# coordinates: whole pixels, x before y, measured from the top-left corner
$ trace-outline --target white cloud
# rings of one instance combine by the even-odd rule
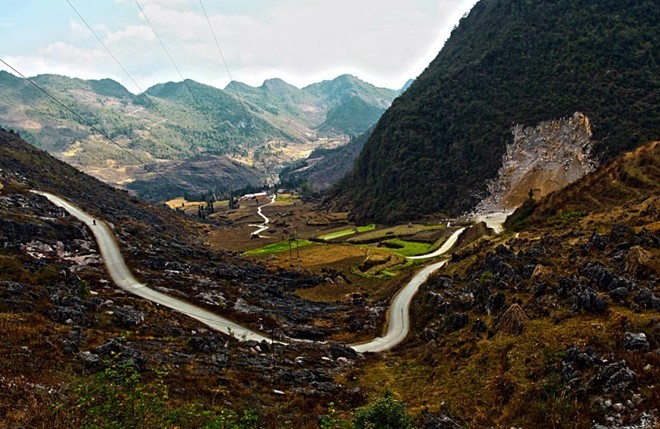
[[[92,70],[96,68],[99,63],[104,62],[106,54],[98,49],[84,49],[62,42],[57,42],[39,50],[41,57],[47,60],[56,61],[71,65],[72,67]]]
[[[15,56],[8,56],[4,59],[27,77],[43,74],[56,74],[79,77],[85,79],[118,78],[115,74],[108,71],[108,67],[98,67],[105,62],[106,53],[97,50],[83,49],[61,42],[57,42],[39,50],[35,55]]]
[[[424,69],[436,55],[453,27],[476,0],[314,0],[285,0],[273,1],[251,0],[256,3],[231,5],[232,12],[219,12],[224,6],[208,1],[204,2],[214,30],[233,77],[251,85],[260,85],[265,78],[280,77],[297,86],[302,86],[323,79],[330,79],[342,73],[350,73],[379,86],[398,87]],[[198,0],[138,0],[143,9],[185,77],[223,87],[229,81]],[[112,52],[141,85],[148,86],[164,80],[180,80],[147,23],[131,0],[115,0],[116,8],[126,15],[123,19],[92,24]],[[35,49],[23,59],[30,58],[33,70],[41,59],[42,73],[56,69],[80,77],[118,74],[129,90],[137,90],[100,46],[82,40],[84,30],[90,40],[91,33],[76,21],[70,21],[71,38],[64,42],[51,43],[44,49]]]
[[[132,43],[140,43],[145,41],[150,42],[155,41],[156,39],[148,25],[130,25],[120,30],[114,32],[107,29],[105,29],[105,34],[104,43],[109,44]]]
[[[78,22],[79,21],[71,20],[70,23],[71,36],[76,39],[85,39],[93,37],[89,30],[85,25]]]
[[[261,22],[249,16],[211,14],[211,21],[230,69],[242,71],[233,73],[241,80],[250,80],[264,75],[266,70],[279,76],[288,75],[297,83],[310,83],[309,76],[317,76],[330,69],[352,71],[383,84],[391,84],[395,79],[402,83],[412,76],[409,71],[411,66],[427,55],[430,41],[435,41],[441,25],[442,16],[432,17],[399,0],[366,0],[358,2],[351,0],[337,0],[330,2],[319,0],[292,0],[276,5]],[[205,19],[199,10],[192,8],[185,11],[169,7],[168,2],[146,2],[143,10],[177,61],[187,65],[204,64],[219,58]],[[439,12],[456,9],[458,3],[452,0],[437,2]]]

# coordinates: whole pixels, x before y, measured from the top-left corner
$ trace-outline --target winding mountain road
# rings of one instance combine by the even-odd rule
[[[253,237],[258,237],[263,238],[260,234],[270,228],[269,227],[270,219],[262,213],[262,208],[270,205],[274,203],[276,199],[276,195],[273,195],[270,203],[268,203],[258,207],[257,214],[263,218],[264,222],[261,224],[251,224],[248,226],[259,228],[255,231],[250,235]]]
[[[59,197],[50,193],[33,191],[36,193],[46,197],[54,204],[61,207],[86,224],[91,230],[96,238],[101,254],[112,280],[123,290],[184,314],[201,322],[211,328],[229,335],[233,335],[241,339],[271,342],[269,338],[197,306],[154,290],[136,280],[126,265],[112,233],[106,223],[93,217],[79,208]]]
[[[428,278],[431,274],[446,264],[446,260],[425,267],[417,273],[403,289],[396,295],[388,312],[388,322],[386,336],[376,338],[366,343],[351,345],[354,350],[360,353],[371,352],[375,353],[389,350],[402,342],[407,336],[410,330],[410,320],[409,309],[412,299],[417,292],[419,288]]]
[[[105,222],[96,219],[78,207],[55,195],[46,192],[32,191],[35,193],[44,196],[54,204],[63,208],[88,226],[96,238],[101,254],[111,278],[121,289],[148,300],[179,312],[197,320],[211,328],[240,339],[271,342],[269,338],[197,306],[154,290],[136,280],[126,265],[112,232]],[[388,325],[386,335],[361,344],[351,345],[359,353],[386,351],[401,343],[410,332],[410,322],[409,309],[412,299],[420,287],[432,273],[441,268],[447,261],[441,261],[422,268],[394,298],[388,314]],[[428,257],[438,256],[451,248],[464,229],[460,229],[455,232],[440,249]],[[274,202],[274,197],[270,204]]]
[[[430,275],[445,265],[447,261],[445,260],[426,266],[416,273],[406,286],[400,290],[394,298],[388,311],[387,322],[387,330],[385,336],[376,338],[366,343],[352,345],[351,347],[358,352],[362,353],[367,352],[381,352],[391,349],[405,340],[410,330],[410,305],[414,296],[418,291],[422,284],[424,284]],[[408,259],[426,259],[442,255],[448,251],[456,242],[458,238],[465,228],[461,228],[453,233],[447,240],[440,249],[432,253],[415,257],[408,257]]]
[[[415,260],[420,260],[427,259],[439,256],[444,254],[452,248],[455,244],[457,240],[460,235],[466,228],[464,227],[454,232],[445,242],[441,247],[434,252],[422,255],[414,256],[410,256],[406,259]]]

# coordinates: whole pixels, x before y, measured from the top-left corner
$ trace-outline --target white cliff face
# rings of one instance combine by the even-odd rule
[[[566,186],[594,170],[598,164],[592,154],[593,143],[589,120],[584,114],[576,112],[572,117],[542,122],[533,128],[516,125],[511,129],[514,139],[513,143],[507,146],[497,178],[489,184],[489,196],[478,205],[477,213],[488,213],[513,210],[520,205],[532,194],[537,199]]]

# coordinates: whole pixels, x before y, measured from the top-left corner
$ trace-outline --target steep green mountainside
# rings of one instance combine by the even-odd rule
[[[118,98],[119,99],[133,99],[134,97],[127,89],[117,82],[110,79],[93,80],[71,79],[63,76],[55,75],[39,75],[32,80],[42,86],[47,86],[51,88],[55,88],[60,92],[73,91],[77,90],[91,92],[101,96]]]
[[[655,1],[590,0],[585,2],[521,0],[482,0],[461,21],[435,60],[383,116],[363,150],[352,173],[337,190],[352,205],[356,219],[389,222],[415,218],[438,212],[455,215],[472,208],[484,195],[487,180],[495,176],[507,143],[513,139],[510,130],[513,124],[534,125],[545,120],[567,117],[580,110],[590,119],[596,143],[595,152],[605,160],[660,136],[660,59],[656,47],[660,41],[660,11]]]
[[[284,115],[292,117],[299,121],[307,127],[312,128],[322,122],[326,112],[317,106],[317,99],[313,96],[292,85],[291,85],[280,79],[269,79],[264,82],[263,85],[257,88],[238,82],[232,82],[223,90],[227,93],[253,104],[274,115]]]
[[[268,138],[283,139],[294,141],[302,140],[300,136],[288,129],[283,129],[264,118],[265,113],[259,108],[247,103],[242,104],[231,94],[216,88],[188,80],[186,82],[158,84],[148,89],[145,93],[156,98],[159,106],[158,111],[167,118],[170,126],[193,138],[195,142],[206,142],[206,147],[199,148],[216,153],[230,153],[236,150],[235,145],[239,143],[253,146]],[[209,142],[214,142],[218,147],[207,146]]]
[[[25,139],[36,146],[54,153],[65,152],[73,142],[88,137],[91,133],[89,127],[63,108],[55,103],[34,86],[22,79],[5,72],[0,72],[0,117],[4,123],[20,131]],[[88,122],[106,132],[112,137],[122,137],[130,134],[138,122],[133,118],[125,114],[127,109],[134,101],[134,97],[120,85],[109,81],[86,81],[51,75],[43,75],[33,78],[36,83],[45,87],[55,96]],[[94,157],[116,159],[129,162],[118,148],[100,146],[96,148],[97,153]]]
[[[330,107],[343,103],[348,99],[354,96],[358,96],[368,103],[377,107],[386,108],[391,104],[392,100],[399,95],[399,91],[376,87],[363,81],[352,75],[342,75],[332,80],[328,80],[313,84],[303,88],[303,91],[320,99],[323,105]]]
[[[53,75],[38,76],[33,80],[82,117],[84,121],[67,111],[25,80],[4,72],[0,76],[0,85],[3,89],[1,117],[5,124],[19,130],[28,141],[52,153],[66,157],[71,145],[80,140],[85,146],[69,156],[72,162],[82,165],[101,165],[109,158],[124,164],[133,164],[137,161],[107,141],[100,144],[94,140],[100,139],[88,125],[92,125],[116,139],[145,163],[153,158],[181,159],[200,153],[227,153],[244,152],[246,147],[256,145],[265,139],[274,138],[302,141],[300,134],[272,123],[264,117],[267,113],[252,105],[242,106],[236,98],[218,89],[194,82],[159,84],[147,90],[145,94],[134,96],[119,84],[108,79],[100,81],[86,81]]]
[[[360,134],[377,122],[386,109],[368,103],[358,96],[353,96],[344,101],[340,104],[332,108],[328,111],[326,119],[319,128],[319,131],[331,131],[339,129],[345,130],[348,134],[355,135]]]

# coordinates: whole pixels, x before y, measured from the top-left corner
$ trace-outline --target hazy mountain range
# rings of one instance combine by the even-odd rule
[[[327,144],[335,146],[363,132],[375,123],[400,91],[376,87],[347,74],[300,89],[279,79],[266,80],[259,88],[233,81],[223,90],[193,81],[161,83],[136,96],[114,80],[84,80],[55,75],[40,75],[31,79],[77,114],[72,113],[25,80],[0,71],[0,123],[15,130],[30,143],[110,183],[131,188],[137,180],[136,190],[154,199],[162,199],[173,195],[149,188],[151,180],[158,179],[147,171],[157,169],[170,172],[173,180],[190,193],[217,191],[261,183],[288,162],[303,158],[315,148]],[[219,165],[233,164],[231,182],[223,168],[212,169],[199,184],[193,175],[181,180],[176,168],[182,161],[194,156],[196,160],[210,155],[231,157],[234,161],[227,159]],[[98,130],[114,140],[109,142]]]

